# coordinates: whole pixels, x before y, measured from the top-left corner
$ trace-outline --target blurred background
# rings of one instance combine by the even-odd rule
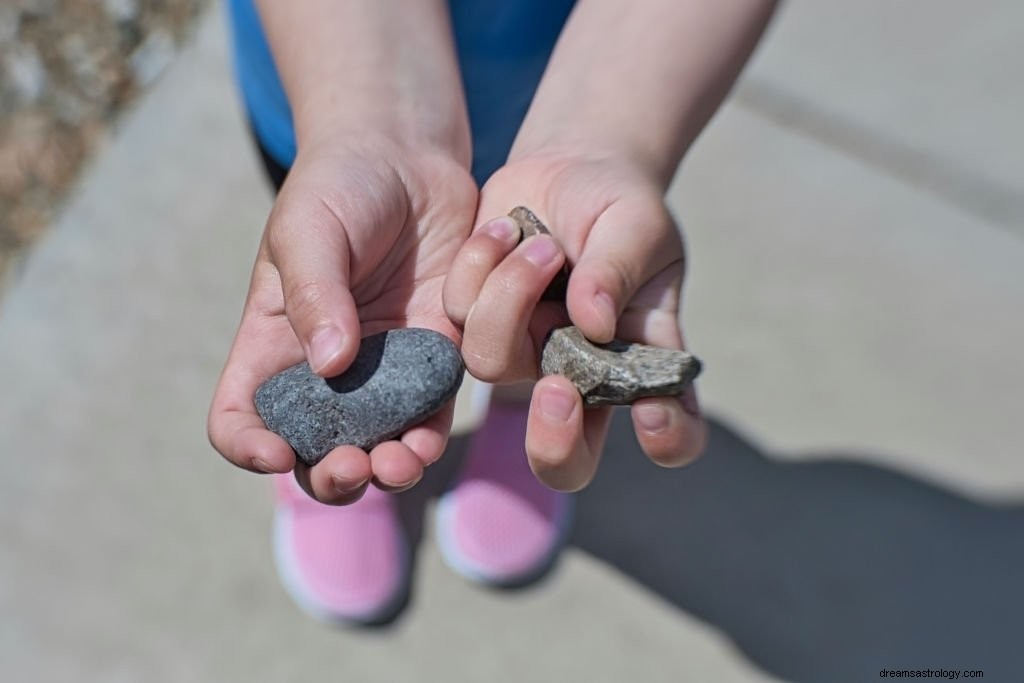
[[[223,8],[206,0],[0,0],[0,451],[7,469],[0,481],[0,681],[257,681],[308,680],[867,681],[884,669],[982,670],[986,680],[1024,681],[1024,429],[1024,169],[1023,4],[1015,0],[913,0],[899,3],[792,0],[784,4],[742,80],[683,165],[670,199],[685,228],[690,260],[685,321],[690,346],[707,362],[699,387],[713,427],[706,457],[685,471],[661,471],[642,458],[624,416],[617,418],[598,478],[580,497],[573,545],[548,580],[519,592],[495,592],[467,584],[443,567],[427,525],[413,522],[459,463],[463,437],[403,504],[411,532],[419,539],[414,595],[405,614],[389,628],[364,632],[330,630],[301,615],[277,584],[270,553],[270,495],[267,480],[232,469],[207,445],[206,408],[236,325],[270,198],[241,119],[227,57]]]
[[[98,150],[123,108],[154,81],[173,60],[177,48],[191,32],[201,9],[209,4],[206,0],[1,0],[0,5],[0,221],[0,277],[9,272],[16,257],[39,236],[54,219],[57,207],[89,157]]]

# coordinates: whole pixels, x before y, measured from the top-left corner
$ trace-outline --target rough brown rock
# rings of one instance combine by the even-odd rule
[[[645,397],[680,395],[700,372],[702,365],[697,358],[684,351],[615,340],[607,344],[594,344],[587,339],[575,325],[553,329],[545,341],[541,353],[540,371],[544,375],[558,374],[571,380],[583,397],[585,406],[626,405]],[[521,229],[521,240],[533,235],[551,233],[532,211],[520,206],[508,213]],[[570,270],[567,264],[548,286],[544,299],[564,301]]]
[[[697,358],[683,351],[617,341],[606,344],[592,344],[574,325],[553,330],[544,344],[541,361],[542,375],[557,374],[569,378],[579,391],[586,406],[615,405],[628,405],[641,398],[659,396],[672,396],[681,394],[701,370],[701,363]]]

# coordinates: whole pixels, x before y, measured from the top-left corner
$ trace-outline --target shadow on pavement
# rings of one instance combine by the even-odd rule
[[[574,544],[676,605],[726,633],[752,661],[773,675],[794,681],[861,681],[878,679],[880,669],[981,669],[989,680],[1022,680],[1024,666],[1024,506],[1002,507],[981,504],[897,472],[830,454],[826,462],[777,462],[721,422],[712,421],[708,451],[700,461],[684,470],[665,471],[648,462],[637,445],[626,412],[617,413],[597,478],[578,499]]]

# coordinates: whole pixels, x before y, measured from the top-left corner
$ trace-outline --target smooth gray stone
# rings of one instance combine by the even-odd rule
[[[335,447],[349,444],[367,450],[402,433],[435,413],[456,394],[463,378],[464,368],[458,347],[444,335],[428,329],[407,328],[387,331],[363,339],[355,361],[345,373],[328,380],[317,376],[304,361],[273,376],[260,386],[255,397],[256,408],[268,429],[285,439],[303,463],[313,466]]]
[[[701,370],[700,360],[684,351],[661,348],[615,340],[607,344],[592,344],[574,325],[554,329],[549,335],[542,349],[541,370],[543,375],[561,375],[573,382],[583,399],[585,406],[628,405],[641,398],[659,396],[673,396],[681,394]]]

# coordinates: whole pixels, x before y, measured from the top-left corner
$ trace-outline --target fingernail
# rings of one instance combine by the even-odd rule
[[[668,428],[670,421],[670,416],[667,408],[662,405],[656,404],[647,404],[636,407],[636,420],[641,429],[647,432],[656,434],[664,431]]]
[[[402,484],[391,484],[381,481],[379,478],[373,479],[378,488],[388,493],[402,493],[412,488],[422,480],[423,474],[421,473],[418,477],[409,482]]]
[[[513,236],[518,237],[519,231],[519,226],[510,218],[506,217],[502,217],[490,221],[481,228],[481,231],[493,237],[502,241],[510,241]]]
[[[399,488],[396,492],[400,493],[411,489],[418,484],[422,479],[423,475],[422,474],[405,485]]]
[[[274,471],[266,461],[259,457],[254,457],[251,462],[253,468],[259,472],[264,473],[271,473]]]
[[[568,421],[576,404],[572,397],[561,391],[556,389],[547,389],[540,394],[540,410],[541,414],[552,422],[564,423]]]
[[[324,367],[341,351],[343,336],[338,328],[332,326],[319,329],[310,340],[309,359],[310,365],[315,372],[319,372]]]
[[[555,260],[559,254],[559,248],[551,237],[544,236],[535,236],[526,242],[523,253],[526,259],[537,266],[546,266]]]
[[[352,483],[332,475],[331,480],[333,489],[340,495],[348,495],[356,492],[360,489],[368,484],[370,479],[367,478],[353,485]]]

